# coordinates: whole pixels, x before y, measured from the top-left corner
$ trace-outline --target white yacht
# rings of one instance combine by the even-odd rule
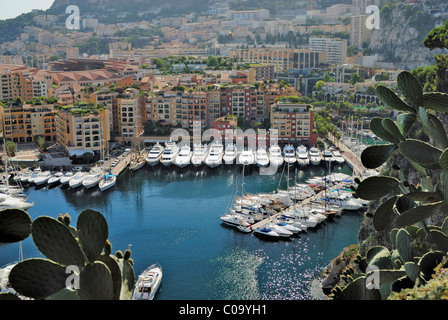
[[[30,203],[21,198],[20,198],[5,194],[0,194],[0,210],[9,209],[21,209],[26,210],[34,206],[34,203]]]
[[[269,164],[269,157],[266,148],[259,148],[257,151],[255,156],[256,160],[256,164],[260,167],[267,167]]]
[[[223,154],[224,148],[221,142],[213,142],[210,147],[209,153],[207,157],[206,158],[205,162],[210,168],[214,168],[222,164]]]
[[[276,232],[271,229],[266,227],[262,227],[255,230],[254,231],[254,235],[256,235],[260,237],[265,238],[276,240],[281,236]]]
[[[204,163],[208,153],[207,147],[205,145],[201,144],[194,144],[193,149],[193,153],[191,158],[191,162],[193,166],[198,167],[202,165]]]
[[[33,172],[32,171],[28,171],[24,173],[20,178],[20,182],[23,183],[27,183],[29,178],[30,178]]]
[[[255,222],[251,217],[246,215],[247,216],[236,214],[226,214],[220,217],[220,218],[223,223],[229,226],[235,227],[242,226],[247,226],[247,224],[252,224]]]
[[[332,163],[334,160],[333,156],[331,151],[327,149],[323,149],[325,150],[322,153],[322,160],[329,163]]]
[[[302,167],[309,165],[310,161],[307,150],[305,146],[302,145],[297,148],[297,150],[296,155],[298,164]]]
[[[74,175],[75,174],[71,171],[69,171],[65,173],[60,179],[60,183],[63,185],[67,185]]]
[[[319,165],[321,161],[321,155],[319,149],[315,147],[311,147],[309,150],[309,154],[310,162],[312,165]]]
[[[225,149],[224,155],[223,158],[224,163],[230,165],[235,163],[235,160],[237,156],[237,149],[235,145],[233,144],[229,144]]]
[[[78,188],[78,187],[82,186],[82,183],[86,175],[86,173],[80,171],[73,175],[69,182],[69,186],[74,189],[74,188]]]
[[[164,147],[158,143],[156,143],[149,152],[147,157],[146,161],[149,166],[154,166],[160,163],[161,158],[164,150]]]
[[[335,162],[339,164],[343,164],[345,161],[344,157],[343,157],[339,151],[335,149],[331,151]]]
[[[138,277],[132,297],[132,300],[153,300],[160,286],[162,279],[163,273],[161,265],[157,263],[148,268]]]
[[[42,171],[39,166],[38,168],[34,169],[32,173],[29,177],[27,181],[27,182],[31,184],[34,183],[35,179],[42,173]]]
[[[281,153],[281,149],[279,145],[278,147],[278,144],[273,144],[269,149],[269,159],[271,164],[275,166],[280,166],[283,164],[284,160]]]
[[[51,177],[51,172],[49,171],[43,171],[45,172],[41,172],[34,180],[34,182],[37,186],[41,185],[46,184]]]
[[[328,202],[329,204],[333,204],[338,206],[342,208],[344,210],[354,211],[359,210],[363,208],[363,204],[357,201],[353,197],[349,195],[344,193],[339,193],[341,194],[330,194],[325,198]]]
[[[254,164],[255,162],[255,155],[252,149],[248,148],[246,149],[244,149],[239,156],[238,161],[239,164],[250,165]]]
[[[297,161],[294,148],[292,145],[286,145],[284,148],[284,161],[288,164],[293,164]]]
[[[116,183],[116,176],[112,174],[105,174],[102,179],[99,183],[99,187],[100,191],[105,191],[113,187]]]
[[[192,153],[190,145],[183,145],[180,149],[179,153],[174,161],[174,164],[179,167],[182,168],[186,167],[186,166],[190,165],[191,161]]]
[[[96,170],[92,169],[84,178],[82,181],[82,185],[87,189],[92,188],[98,185],[102,179],[103,177],[103,172],[99,170]]]
[[[61,172],[58,172],[54,173],[50,179],[49,179],[47,183],[50,185],[53,185],[60,182],[61,176],[62,178],[64,174]]]
[[[179,152],[179,148],[175,142],[169,141],[171,142],[167,142],[160,161],[163,165],[167,167],[173,164],[173,163]]]
[[[266,227],[272,230],[278,234],[280,238],[290,238],[293,234],[292,232],[281,226],[275,223],[270,223],[272,224],[268,224]]]

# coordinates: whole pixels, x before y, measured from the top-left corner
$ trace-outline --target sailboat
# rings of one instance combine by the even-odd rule
[[[134,159],[131,161],[130,166],[131,171],[135,171],[142,168],[146,163],[146,158],[142,155],[142,151],[140,149],[140,133],[139,128],[137,128],[136,135],[136,143],[135,141],[136,150],[134,150]]]
[[[110,156],[109,159],[109,174],[105,174],[102,179],[99,183],[99,187],[100,191],[105,191],[113,187],[116,183],[116,181],[117,177],[112,173],[111,169]],[[109,153],[109,148],[107,148],[108,150]]]

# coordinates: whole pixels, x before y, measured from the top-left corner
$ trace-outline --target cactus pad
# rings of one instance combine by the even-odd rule
[[[25,239],[30,235],[31,231],[31,227],[32,221],[30,217],[26,211],[19,209],[8,209],[0,211],[0,243],[12,243],[21,241]]]
[[[77,222],[77,228],[79,241],[89,261],[91,262],[95,261],[102,251],[105,246],[108,235],[108,226],[106,221],[103,215],[98,212],[90,210],[84,210],[79,216]]]

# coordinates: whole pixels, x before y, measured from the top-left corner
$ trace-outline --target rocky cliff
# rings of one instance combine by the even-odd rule
[[[409,70],[414,69],[420,66],[428,66],[434,64],[434,55],[440,53],[440,50],[431,51],[424,47],[423,40],[428,33],[435,27],[442,25],[446,20],[441,17],[437,18],[409,5],[398,4],[394,6],[383,6],[380,13],[380,30],[372,30],[372,36],[370,46],[373,51],[381,54],[385,58],[384,62],[393,62],[396,67]]]

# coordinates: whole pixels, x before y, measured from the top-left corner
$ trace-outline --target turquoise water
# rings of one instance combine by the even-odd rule
[[[107,219],[113,251],[131,248],[136,275],[155,262],[161,263],[164,272],[162,285],[156,299],[163,300],[283,300],[297,299],[310,300],[317,298],[311,294],[310,285],[322,269],[346,246],[357,243],[357,235],[363,216],[362,212],[346,213],[334,222],[327,222],[315,231],[310,231],[288,241],[269,242],[222,225],[219,216],[224,213],[241,179],[240,167],[222,167],[213,170],[209,169],[144,168],[136,172],[125,171],[118,179],[116,187],[104,193],[96,190],[28,187],[26,192],[35,205],[28,211],[32,218],[44,215],[56,217],[67,212],[72,216],[72,225],[76,225],[77,215],[86,208],[101,212]],[[271,192],[279,186],[284,189],[286,185],[285,175],[280,171],[274,176],[260,176],[257,168],[252,168],[245,175],[244,191],[248,193]],[[17,260],[19,253],[19,244],[0,245],[0,266]],[[22,243],[24,259],[41,256],[30,237]],[[324,168],[310,168],[305,171],[297,170],[297,182],[302,181],[313,175],[325,175]],[[349,166],[335,168],[336,172],[351,173]],[[294,172],[290,172],[292,182]]]

